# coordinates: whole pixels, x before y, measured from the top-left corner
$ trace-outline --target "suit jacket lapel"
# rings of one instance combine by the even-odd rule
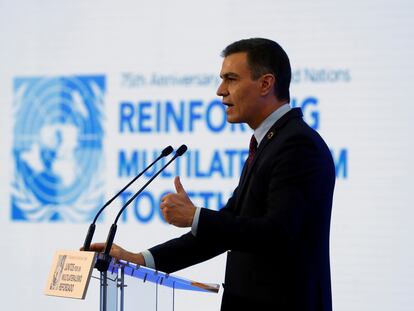
[[[273,125],[269,130],[261,142],[251,165],[249,166],[245,164],[240,181],[240,187],[238,192],[239,194],[236,203],[236,210],[239,210],[240,206],[239,203],[241,202],[244,195],[245,188],[247,184],[253,168],[256,163],[260,157],[261,154],[266,147],[272,139],[276,137],[279,130],[293,118],[299,117],[303,116],[300,108],[293,108],[279,119]]]

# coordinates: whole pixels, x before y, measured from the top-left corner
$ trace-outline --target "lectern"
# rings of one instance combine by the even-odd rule
[[[99,277],[91,277],[99,279],[100,293],[100,311],[154,310],[158,311],[169,310],[175,310],[175,295],[177,290],[196,291],[218,293],[219,289],[219,285],[196,282],[142,266],[123,261],[116,261],[112,260],[107,271],[99,273]],[[92,281],[90,286],[96,286],[95,282]]]
[[[77,251],[59,251],[55,253],[45,290],[46,295],[81,299],[85,298],[88,286],[100,286],[100,311],[153,310],[157,311],[170,310],[175,310],[175,294],[177,290],[208,292],[217,293],[220,285],[196,282],[128,262],[115,260],[110,257],[100,253]]]

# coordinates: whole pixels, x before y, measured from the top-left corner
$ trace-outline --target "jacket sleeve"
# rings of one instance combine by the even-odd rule
[[[212,258],[226,251],[228,251],[213,239],[199,239],[189,232],[176,239],[170,240],[162,244],[150,248],[149,250],[154,259],[156,269],[169,273],[177,271]],[[237,187],[232,196],[224,207],[217,213],[220,214],[231,214],[234,209],[234,204],[237,193]],[[206,210],[204,207],[202,210]]]

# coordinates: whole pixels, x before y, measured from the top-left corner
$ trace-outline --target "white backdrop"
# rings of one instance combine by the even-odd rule
[[[332,217],[331,254],[333,301],[335,310],[413,310],[411,299],[414,287],[414,240],[411,178],[414,172],[409,160],[414,149],[412,136],[414,111],[410,98],[414,79],[414,4],[410,1],[259,1],[79,1],[0,1],[0,228],[2,280],[0,286],[1,310],[51,309],[70,310],[89,310],[96,307],[97,283],[92,285],[85,302],[47,297],[42,294],[54,250],[81,247],[88,225],[86,221],[101,200],[114,194],[131,178],[135,168],[140,171],[144,154],[150,159],[153,152],[170,144],[176,147],[186,142],[190,151],[181,161],[155,182],[137,206],[130,206],[119,225],[116,242],[132,250],[139,251],[187,231],[167,226],[161,221],[156,207],[163,192],[173,189],[173,175],[180,174],[185,188],[192,192],[197,203],[215,209],[228,198],[237,181],[243,156],[251,133],[249,129],[224,125],[222,112],[215,94],[221,62],[220,52],[226,45],[241,38],[265,37],[278,41],[290,56],[294,77],[291,89],[294,105],[303,107],[306,121],[320,132],[331,148],[337,167],[337,180]],[[64,96],[54,94],[47,98],[48,86],[39,87],[46,97],[24,96],[24,91],[43,83],[52,83],[61,93],[74,94],[77,90],[58,83],[66,79],[73,79],[92,89],[92,103],[87,103],[88,95],[80,94],[78,104],[97,109],[85,113],[70,100],[65,107],[77,111],[79,119],[62,121]],[[67,185],[93,184],[78,195],[88,197],[82,201],[48,203],[32,193],[37,181],[45,182],[45,175],[57,178],[58,185],[51,181],[55,199],[59,199]],[[219,283],[223,282],[225,257],[221,256],[176,274],[201,281]],[[215,310],[219,308],[221,295],[180,293],[177,298],[177,310]],[[122,200],[117,200],[98,225],[95,241],[103,241]],[[86,166],[95,168],[90,172],[76,169],[77,160],[89,157]],[[92,132],[79,134],[93,117],[98,125]],[[31,174],[16,164],[22,159]],[[48,168],[45,159],[53,159],[52,169]],[[58,220],[50,215],[54,210]]]

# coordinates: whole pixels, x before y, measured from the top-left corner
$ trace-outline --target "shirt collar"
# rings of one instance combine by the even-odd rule
[[[285,114],[292,109],[288,103],[281,106],[270,114],[254,131],[254,135],[257,141],[258,145],[260,145],[260,143],[268,131],[276,121],[277,121]]]

